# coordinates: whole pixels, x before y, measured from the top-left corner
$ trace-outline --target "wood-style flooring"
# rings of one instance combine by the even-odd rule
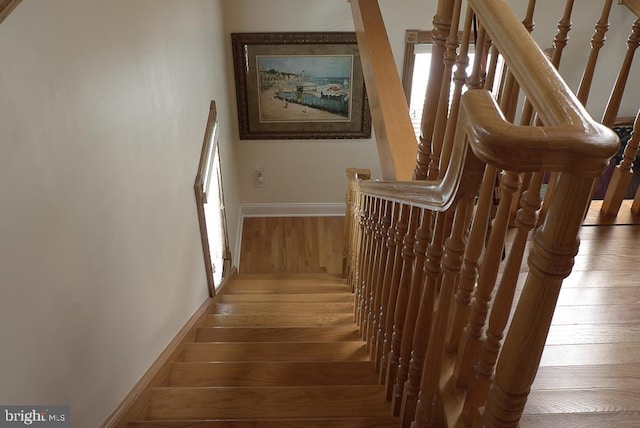
[[[245,218],[243,223],[242,242],[239,269],[242,274],[317,273],[342,274],[343,235],[344,217],[338,216],[328,216],[326,217],[267,217]]]

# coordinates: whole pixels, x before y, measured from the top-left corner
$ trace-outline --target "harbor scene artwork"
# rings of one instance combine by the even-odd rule
[[[365,87],[361,61],[355,33],[351,32],[314,32],[292,33],[235,33],[231,35],[238,117],[239,136],[241,140],[288,139],[362,139],[371,137],[371,117]]]
[[[261,122],[329,121],[351,121],[351,85],[353,70],[353,55],[335,55],[333,56],[256,56],[260,89],[259,108]]]

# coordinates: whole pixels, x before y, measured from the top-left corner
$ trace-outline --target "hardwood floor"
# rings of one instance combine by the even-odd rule
[[[342,270],[343,238],[344,217],[331,217],[273,217],[245,218],[243,223],[242,242],[240,261],[240,270],[241,274],[312,273],[319,273],[340,274]]]
[[[640,427],[640,315],[640,225],[584,226],[581,233],[581,245],[572,273],[564,282],[536,379],[521,423],[521,427]]]

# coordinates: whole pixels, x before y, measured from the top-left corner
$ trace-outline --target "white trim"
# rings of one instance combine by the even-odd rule
[[[236,238],[238,244],[235,246],[234,263],[239,272],[241,271],[240,260],[242,242],[243,224],[244,217],[311,217],[334,216],[344,216],[346,211],[346,203],[312,203],[308,204],[302,203],[282,203],[280,204],[241,204],[240,207]]]
[[[241,204],[240,208],[241,214],[241,218],[248,217],[309,217],[332,216],[344,216],[346,208],[344,203],[282,203],[280,204]]]

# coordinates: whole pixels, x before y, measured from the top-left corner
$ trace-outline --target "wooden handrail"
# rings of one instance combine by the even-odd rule
[[[640,16],[640,0],[618,0],[618,4],[624,5],[626,6],[634,13],[638,16]]]
[[[198,168],[194,184],[194,189],[201,239],[207,284],[210,298],[216,295],[213,271],[213,266],[211,262],[211,254],[207,229],[204,205],[207,201],[208,188],[207,188],[209,180],[208,175],[212,173],[208,168],[210,168],[210,159],[214,150],[215,134],[215,130],[217,122],[217,111],[215,101],[211,101],[209,114]]]
[[[463,97],[472,149],[483,161],[517,172],[550,170],[567,172],[577,176],[597,177],[606,166],[607,159],[616,152],[618,144],[617,136],[609,129],[594,121],[505,2],[500,0],[490,2],[469,0],[470,4],[488,32],[545,127],[516,126],[506,122],[498,108],[487,93],[468,93]],[[415,159],[415,145],[409,147],[405,144],[413,134],[404,96],[390,50],[382,17],[376,0],[352,0],[351,2],[369,95],[373,98],[372,111],[385,182],[362,183],[364,193],[439,211],[447,209],[453,202],[462,171],[462,164],[466,158],[463,138],[451,159],[449,175],[438,181],[408,182],[409,163]]]
[[[385,82],[384,85],[366,85],[370,102],[376,141],[384,180],[410,180],[415,164],[417,142],[408,112],[408,107],[388,39],[385,27],[377,1],[365,0],[351,0],[352,9],[358,43],[361,54],[365,82]]]
[[[12,12],[21,1],[22,0],[0,0],[0,23]]]
[[[462,0],[439,0],[439,11],[453,10],[445,55],[432,60],[445,62],[438,103],[437,127],[448,132],[433,132],[433,148],[439,143],[448,156],[438,166],[439,174],[432,174],[433,156],[426,176],[438,179],[411,181],[397,177],[375,182],[356,182],[350,202],[352,263],[348,277],[356,294],[357,318],[371,348],[395,414],[401,413],[403,427],[458,426],[517,427],[540,362],[562,282],[570,274],[579,245],[578,233],[590,200],[594,178],[601,174],[618,147],[618,138],[611,130],[593,120],[528,33],[529,18],[521,24],[504,0],[469,0],[465,18],[461,14]],[[400,111],[408,118],[406,108],[391,113],[385,109],[404,97],[401,89],[389,78],[393,64],[376,0],[351,0],[368,92],[374,94],[373,113],[375,127],[384,131],[382,156],[389,155],[397,142],[404,143],[403,122],[396,122]],[[464,69],[465,41],[458,51],[455,35],[459,21],[469,33],[473,17],[477,17],[480,32],[492,43],[490,56],[483,58],[487,80],[494,73],[499,88],[468,89],[457,112],[459,92],[448,98],[453,59],[457,54]],[[542,179],[545,171],[558,171],[555,190],[542,224],[536,228]],[[521,296],[515,303],[515,291],[529,231],[536,227],[528,259],[529,269]],[[519,234],[507,253],[505,240],[514,202],[520,202],[515,221]],[[516,126],[516,110],[521,92],[531,107]],[[497,273],[504,256],[509,254],[502,280],[497,284]],[[504,58],[505,68],[498,73],[495,66],[498,53]],[[377,312],[378,296],[389,296],[386,304]],[[412,295],[424,295],[418,310]],[[516,309],[507,334],[505,329],[514,305]],[[419,253],[428,241],[427,255],[419,257]],[[377,235],[388,231],[386,244]],[[490,339],[482,340],[482,330],[489,331]],[[528,17],[532,16],[534,0],[530,0]],[[493,295],[499,296],[493,306],[488,303]],[[380,260],[387,245],[385,264]],[[391,219],[390,227],[381,218]]]

